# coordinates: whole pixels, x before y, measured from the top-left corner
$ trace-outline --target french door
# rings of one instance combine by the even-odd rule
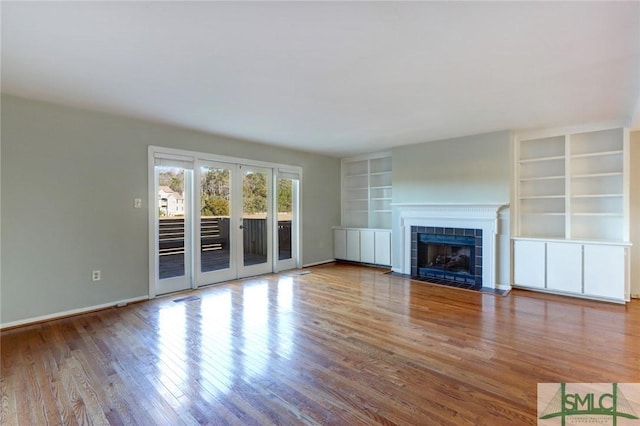
[[[196,180],[199,184],[199,215],[195,232],[198,237],[196,245],[196,286],[232,279],[273,272],[273,224],[272,213],[273,187],[272,183],[273,169],[246,165],[207,161],[201,161],[196,171]]]
[[[280,167],[271,167],[230,162],[150,152],[153,157],[153,195],[156,200],[153,216],[153,243],[150,258],[150,295],[163,294],[223,281],[299,267],[298,212],[299,171],[285,171]]]
[[[191,287],[192,277],[192,233],[188,231],[191,227],[192,170],[189,163],[168,159],[157,159],[154,168],[154,178],[157,197],[155,207],[156,238],[155,243],[155,260],[157,264],[157,273],[156,294],[161,294],[183,290]]]

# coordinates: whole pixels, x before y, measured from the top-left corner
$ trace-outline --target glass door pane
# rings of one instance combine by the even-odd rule
[[[293,180],[287,179],[279,178],[277,187],[278,225],[278,260],[292,259],[292,230],[293,208]]]
[[[158,245],[159,276],[161,280],[185,275],[185,236],[184,169],[173,167],[156,167],[158,179]]]
[[[282,271],[299,267],[298,240],[299,219],[298,216],[299,208],[298,204],[299,178],[299,173],[291,171],[278,170],[277,175],[277,212],[278,216],[277,231],[277,271]]]
[[[154,169],[156,202],[155,215],[156,224],[155,247],[156,273],[155,294],[163,294],[191,288],[192,269],[191,244],[191,209],[190,202],[193,170],[176,165],[174,165],[169,161],[162,161],[169,164],[156,165]]]
[[[242,181],[242,215],[241,219],[242,243],[242,264],[244,269],[239,276],[245,276],[253,274],[271,272],[271,237],[272,233],[269,212],[272,205],[269,200],[272,170],[249,166],[240,166]]]
[[[204,273],[230,268],[230,244],[231,172],[229,168],[220,167],[200,166],[200,272]]]

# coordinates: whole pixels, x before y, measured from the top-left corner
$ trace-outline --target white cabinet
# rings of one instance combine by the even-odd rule
[[[514,284],[536,288],[545,288],[546,247],[544,242],[536,241],[514,241]]]
[[[596,296],[618,299],[626,299],[625,290],[625,286],[620,284],[625,282],[625,259],[625,248],[620,246],[589,245],[585,245],[584,250],[584,292]]]
[[[346,231],[347,235],[347,251],[346,260],[360,262],[360,231],[350,229]]]
[[[628,246],[621,244],[608,244],[556,241],[516,239],[514,243],[514,285],[528,288],[598,299],[621,302],[629,300],[628,283],[628,260],[627,256]]]
[[[376,263],[375,260],[375,231],[369,230],[360,230],[360,261],[364,263],[368,263],[372,264]]]
[[[562,132],[544,131],[516,135],[514,150],[514,206],[512,210],[514,245],[514,285],[617,301],[629,300],[628,279],[629,211],[629,130],[622,128]]]
[[[582,293],[582,245],[578,244],[559,242],[548,242],[547,247],[546,259],[547,265],[547,287],[558,291],[578,293]]]
[[[391,231],[380,229],[369,229],[347,228],[340,227],[334,229],[334,255],[336,259],[386,266],[391,265]]]
[[[392,172],[392,158],[390,152],[385,152],[358,157],[343,159],[341,164],[342,174],[342,226],[335,228],[335,258],[339,259],[378,265],[391,266],[391,230]]]
[[[391,231],[375,231],[375,260],[373,263],[381,265],[391,265]]]

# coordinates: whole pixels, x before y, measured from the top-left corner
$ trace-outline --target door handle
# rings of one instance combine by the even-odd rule
[[[242,229],[244,228],[243,225],[239,225],[239,229],[243,230]]]

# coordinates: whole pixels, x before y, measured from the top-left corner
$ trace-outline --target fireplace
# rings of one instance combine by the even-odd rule
[[[482,229],[474,229],[433,227],[419,227],[415,226],[411,228],[412,248],[415,247],[415,251],[412,250],[411,269],[411,274],[414,278],[467,288],[480,289],[482,285]]]
[[[393,272],[425,281],[434,282],[441,279],[443,284],[447,284],[465,288],[509,290],[509,214],[508,205],[500,204],[446,204],[394,203],[394,220],[392,233],[398,254],[394,261]]]

